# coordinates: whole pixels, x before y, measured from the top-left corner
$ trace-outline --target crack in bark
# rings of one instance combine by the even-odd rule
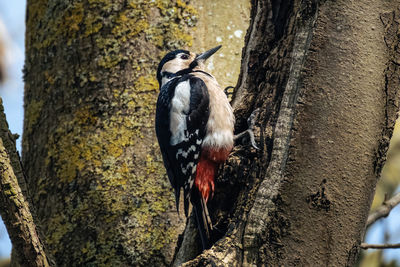
[[[399,79],[393,79],[400,71],[400,67],[397,62],[400,58],[400,49],[399,51],[400,44],[396,34],[400,24],[400,9],[391,12],[387,12],[380,15],[381,22],[384,26],[384,40],[390,57],[387,64],[387,67],[384,72],[385,78],[384,92],[385,96],[385,121],[376,155],[376,160],[374,164],[375,172],[377,179],[380,177],[381,171],[386,160],[386,156],[392,134],[393,135],[394,123],[398,115],[399,99],[398,90],[396,90],[400,85]]]
[[[249,264],[257,264],[258,260],[257,252],[251,252],[253,247],[257,247],[257,240],[258,233],[266,231],[270,227],[271,221],[270,214],[273,213],[276,206],[273,199],[279,196],[280,183],[283,181],[283,173],[285,169],[290,141],[290,136],[294,115],[294,109],[297,99],[299,91],[299,80],[301,71],[309,45],[311,41],[313,25],[317,17],[317,11],[314,15],[304,21],[304,24],[300,26],[295,35],[294,44],[292,54],[292,62],[287,83],[281,104],[279,115],[274,132],[273,150],[271,160],[264,178],[257,193],[256,200],[250,213],[248,223],[245,232],[245,236],[244,247],[250,251],[247,256],[245,261]],[[263,212],[259,212],[265,209],[267,209]]]
[[[252,185],[250,191],[243,189],[247,196],[239,196],[237,205],[245,206],[240,215],[235,211],[234,221],[230,225],[231,230],[209,250],[202,254],[193,261],[187,262],[185,266],[199,266],[202,261],[212,256],[215,264],[224,266],[261,263],[257,258],[251,259],[243,251],[249,250],[256,254],[258,249],[273,251],[275,247],[281,247],[280,237],[289,226],[289,222],[273,210],[282,201],[277,193],[282,177],[280,173],[284,170],[294,113],[294,109],[298,94],[300,73],[311,38],[313,24],[316,18],[316,7],[312,8],[313,16],[304,16],[300,14],[295,22],[295,15],[287,16],[285,23],[284,32],[289,31],[287,39],[281,39],[274,28],[274,22],[270,16],[271,2],[267,1],[254,1],[252,13],[253,19],[246,38],[248,43],[244,50],[241,76],[238,82],[240,88],[235,91],[233,102],[236,116],[244,121],[254,108],[262,106],[263,113],[260,117],[260,127],[263,131],[259,135],[263,136],[261,154],[255,158],[254,166],[245,169],[254,170],[246,180]],[[280,14],[288,14],[292,12],[303,12],[307,11],[306,4],[314,1],[305,1],[301,9],[291,10],[296,4],[283,5],[282,7],[274,10]],[[274,29],[266,33],[263,40],[254,31],[260,27]],[[264,232],[263,236],[269,236],[268,241],[254,240],[260,233]],[[269,162],[275,162],[275,164],[269,167],[267,176],[262,174]],[[251,225],[246,225],[246,217],[250,210],[249,221]],[[283,73],[279,80],[274,77],[278,72]],[[244,162],[238,161],[234,166],[243,166]],[[271,211],[259,213],[264,210],[268,205]],[[238,120],[237,126],[238,130],[242,122]],[[268,51],[261,57],[260,52]],[[280,1],[276,1],[272,4],[280,4]],[[266,242],[260,249],[261,242]],[[262,42],[266,45],[261,49]],[[290,52],[292,56],[285,56]],[[261,82],[254,82],[255,78]],[[285,59],[290,58],[291,63]]]
[[[376,86],[367,86],[367,91],[352,90],[355,83],[348,72],[336,75],[335,71],[351,69],[354,65],[361,66],[371,63],[363,48],[373,49],[365,39],[355,38],[363,43],[355,45],[349,34],[363,32],[367,28],[376,42],[379,37],[374,30],[376,20],[370,19],[359,27],[354,17],[357,6],[344,1],[336,3],[326,2],[327,6],[318,8],[320,1],[294,1],[292,13],[288,13],[283,37],[279,39],[274,27],[273,15],[283,12],[276,5],[282,1],[253,1],[252,22],[246,38],[247,45],[243,50],[242,73],[232,102],[238,119],[236,127],[240,130],[245,124],[245,118],[256,108],[261,108],[259,123],[263,137],[262,154],[253,159],[257,162],[250,167],[244,167],[245,160],[232,164],[249,170],[250,174],[245,183],[250,184],[251,190],[244,189],[239,195],[236,205],[244,205],[244,209],[236,208],[228,233],[210,249],[186,264],[190,266],[198,266],[210,259],[213,264],[226,266],[247,265],[259,266],[265,264],[272,265],[276,262],[300,265],[309,262],[325,261],[330,264],[352,265],[358,254],[358,240],[349,239],[339,245],[332,237],[334,232],[344,226],[339,223],[332,225],[339,208],[354,207],[354,200],[362,200],[364,205],[368,204],[368,196],[373,188],[358,178],[355,190],[351,178],[356,178],[358,169],[343,162],[336,164],[335,159],[342,156],[352,162],[358,160],[357,155],[365,153],[364,164],[369,166],[368,172],[372,173],[373,155],[369,152],[376,148],[375,143],[369,141],[369,146],[354,144],[361,153],[354,155],[341,154],[349,148],[338,136],[333,137],[342,147],[330,149],[331,155],[321,150],[334,147],[329,135],[335,133],[345,136],[347,141],[351,140],[351,134],[358,135],[358,141],[373,140],[381,130],[379,123],[370,119],[380,118],[383,104],[398,107],[398,102],[387,91],[386,104],[375,100],[382,95],[373,90]],[[317,238],[316,242],[322,246],[324,252],[341,247],[339,259],[336,253],[313,253],[309,259],[291,254],[289,250],[299,246],[299,255],[314,248],[315,244],[304,243],[312,238]],[[366,136],[357,132],[359,120],[352,118],[354,111],[365,111],[361,119],[372,123]],[[360,97],[361,105],[372,104],[379,114],[374,116],[352,100],[353,96]],[[320,184],[323,172],[332,173],[336,180],[329,183],[329,196],[326,183]],[[306,223],[310,220],[317,223],[315,233],[308,239]],[[319,10],[321,12],[314,45],[310,50],[309,48]],[[357,221],[347,230],[356,235],[361,233],[362,223]],[[388,129],[393,125],[393,108],[389,108],[385,116],[392,119],[385,122]],[[386,141],[382,139],[377,157],[384,158]],[[321,167],[317,176],[310,177],[310,182],[305,180],[316,171],[320,162],[328,166]],[[364,2],[362,8],[373,14],[377,12]],[[351,221],[352,217],[337,216],[337,220]],[[348,203],[341,198],[345,192],[352,202]],[[337,129],[341,124],[355,127],[350,129]],[[313,153],[314,145],[316,154],[308,158],[301,153]],[[354,74],[365,78],[365,72],[357,70]],[[317,212],[306,204],[308,194],[311,205],[316,207]],[[352,209],[363,217],[364,209]],[[309,193],[315,184],[320,186],[316,192]],[[337,16],[339,10],[345,10],[346,16]],[[298,99],[300,89],[305,94],[304,99]],[[303,166],[308,160],[315,160],[310,166]],[[350,56],[361,51],[360,59]],[[366,176],[372,186],[374,182],[372,176]],[[391,136],[390,130],[383,132],[383,136]],[[385,66],[380,65],[373,70],[383,70]],[[312,133],[314,129],[321,135],[316,137]],[[293,214],[304,208],[302,215]],[[292,219],[301,218],[302,225]],[[328,79],[325,90],[323,78]],[[261,175],[255,177],[253,168]],[[294,169],[288,171],[287,163]],[[375,170],[381,167],[377,161]],[[308,65],[303,66],[306,56]],[[392,62],[398,62],[397,58],[392,58]],[[335,79],[341,79],[337,86]],[[325,126],[330,130],[320,129]],[[336,87],[343,90],[335,91]],[[316,216],[311,218],[304,215]]]

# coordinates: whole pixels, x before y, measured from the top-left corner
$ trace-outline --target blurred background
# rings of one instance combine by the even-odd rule
[[[373,211],[382,204],[385,198],[385,194],[389,198],[400,191],[399,183],[400,179],[400,120],[398,120],[395,127],[394,133],[391,140],[387,156],[387,160],[383,169],[382,174],[377,186],[375,195],[371,210]],[[400,243],[400,205],[399,205],[393,209],[388,217],[380,220],[370,226],[367,230],[366,237],[364,242],[373,244],[394,243]],[[359,263],[359,266],[363,267],[388,266],[400,266],[400,249],[370,250],[362,251]]]
[[[23,113],[23,93],[22,70],[24,62],[24,45],[25,23],[25,12],[26,0],[14,0],[12,1],[0,1],[0,73],[3,73],[4,80],[0,85],[0,96],[2,97],[9,126],[12,132],[22,135]],[[0,223],[0,259],[5,258],[9,258],[11,250],[11,244],[5,227],[2,221]],[[17,141],[17,147],[20,151],[21,145],[21,137]]]
[[[24,62],[25,7],[27,1],[23,0],[15,0],[11,1],[0,1],[0,78],[3,76],[4,80],[0,85],[0,96],[2,97],[5,110],[10,129],[13,133],[17,133],[22,137],[23,111],[23,93],[22,70]],[[400,180],[400,124],[397,123],[388,154],[387,162],[383,170],[381,180],[380,178],[372,207],[373,210],[380,206],[384,200],[385,194],[390,198],[394,194],[400,192],[399,184]],[[366,235],[365,242],[377,244],[386,243],[400,243],[400,205],[393,210],[388,218],[379,220],[369,228]],[[388,249],[384,250],[373,250],[363,251],[358,264],[363,267],[388,266],[400,266],[400,249]],[[11,244],[3,222],[0,219],[0,259],[9,258],[11,250]],[[21,137],[17,141],[17,148],[21,150]]]

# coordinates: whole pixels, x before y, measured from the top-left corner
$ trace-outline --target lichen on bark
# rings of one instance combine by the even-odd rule
[[[29,184],[50,250],[59,265],[123,266],[148,264],[165,265],[172,259],[174,246],[183,221],[176,214],[171,192],[155,140],[153,125],[154,110],[158,87],[154,67],[165,50],[191,46],[192,38],[188,31],[197,23],[196,10],[186,1],[108,1],[104,0],[66,1],[28,1],[27,20],[25,79],[25,115],[23,145],[23,159],[29,179]]]

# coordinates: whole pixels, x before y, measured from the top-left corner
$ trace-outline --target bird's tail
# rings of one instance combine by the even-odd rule
[[[210,240],[211,232],[213,229],[207,206],[207,204],[204,198],[203,198],[198,190],[192,190],[196,191],[194,197],[192,193],[192,202],[194,210],[199,233],[203,249],[204,250],[210,248]]]

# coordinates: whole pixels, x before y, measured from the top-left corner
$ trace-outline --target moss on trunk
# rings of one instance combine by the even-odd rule
[[[155,71],[161,56],[170,50],[191,47],[197,32],[205,33],[204,26],[195,27],[199,19],[198,3],[194,5],[188,1],[92,0],[73,1],[49,0],[28,0],[27,17],[25,79],[25,114],[23,144],[23,160],[29,180],[29,186],[49,247],[59,266],[71,266],[75,265],[96,266],[168,265],[172,259],[178,236],[183,230],[185,220],[177,216],[170,186],[162,162],[154,131],[154,112],[158,89]],[[235,56],[237,63],[241,58],[238,52]],[[238,41],[237,52],[242,45]]]
[[[153,124],[154,109],[158,88],[155,76],[155,67],[165,50],[191,46],[192,38],[188,31],[197,22],[197,11],[183,1],[89,1],[28,1],[25,78],[25,116],[23,150],[23,157],[35,206],[42,223],[47,242],[59,265],[68,266],[75,265],[112,266],[151,263],[159,265],[171,261],[174,247],[183,221],[178,218],[175,212],[174,204],[154,135]]]

